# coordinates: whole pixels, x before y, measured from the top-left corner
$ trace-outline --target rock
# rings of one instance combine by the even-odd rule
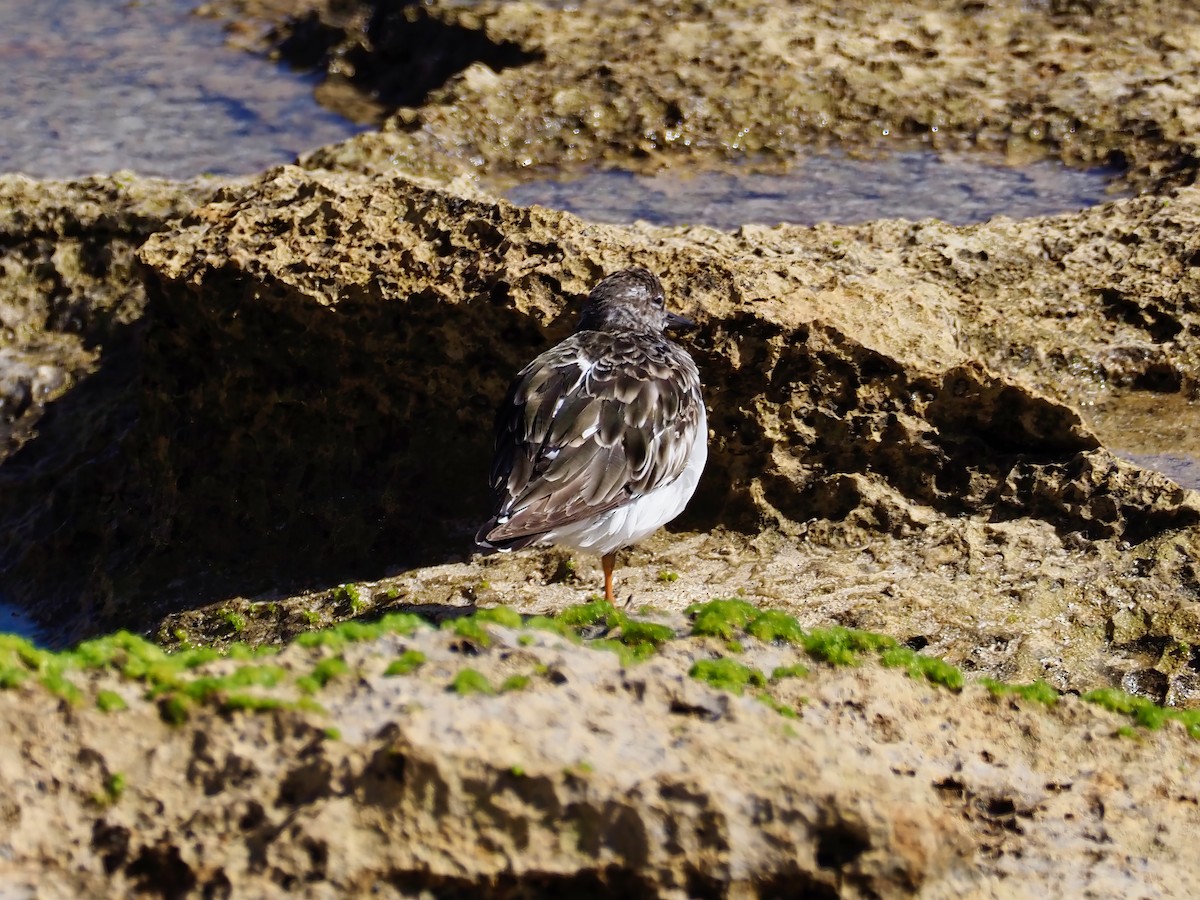
[[[808,661],[813,676],[767,678],[800,652],[756,639],[673,638],[638,668],[561,639],[495,627],[490,641],[446,628],[343,645],[323,634],[292,644],[275,661],[167,659],[121,635],[112,656],[72,668],[11,639],[0,642],[0,883],[18,893],[1008,896],[1184,894],[1197,874],[1194,855],[1200,499],[1170,480],[1114,456],[1112,427],[1091,406],[1135,390],[1183,409],[1196,393],[1196,141],[1188,100],[1200,21],[1190,8],[1137,1],[1009,8],[934,0],[906,12],[740,0],[721,6],[662,1],[557,10],[551,4],[402,5],[376,16],[353,3],[236,0],[246,14],[292,7],[304,13],[275,37],[341,73],[373,116],[390,103],[398,108],[379,132],[232,185],[172,185],[124,178],[44,185],[0,181],[0,229],[10,238],[0,275],[7,427],[0,525],[5,597],[30,610],[60,643],[121,627],[151,631],[168,645],[280,644],[316,625],[398,609],[449,620],[464,608],[507,603],[525,614],[558,612],[587,594],[595,572],[554,550],[470,557],[470,538],[484,508],[491,416],[511,374],[572,328],[578,302],[603,273],[645,264],[662,275],[672,305],[701,324],[688,346],[702,367],[713,429],[711,463],[692,507],[676,526],[628,554],[621,596],[676,627],[690,602],[738,595],[755,608],[781,607],[809,629],[833,623],[886,633],[914,678],[870,660],[855,669]],[[937,148],[994,149],[1127,167],[1123,177],[1153,191],[1070,216],[956,228],[931,221],[737,231],[604,226],[540,208],[519,209],[487,193],[516,171],[540,163],[650,167],[788,156],[827,141],[871,148],[898,135]],[[1010,693],[969,682],[1046,680],[1055,690],[1121,687],[1173,707],[1161,731],[1040,685]],[[733,655],[760,677],[740,695],[695,680],[694,666]],[[961,666],[969,683],[944,689],[915,678],[908,648]],[[386,53],[431,46],[390,96]],[[409,650],[427,662],[404,677],[383,674]]]
[[[387,96],[397,48],[421,47],[428,33],[466,32],[470,52],[449,60],[435,41],[426,66],[440,78],[417,81],[426,96],[393,98],[403,105],[381,130],[310,154],[309,165],[387,172],[396,166],[420,174],[480,170],[510,175],[519,168],[575,162],[646,168],[762,156],[782,158],[823,145],[873,150],[915,141],[940,150],[993,150],[1017,163],[1049,155],[1077,165],[1112,165],[1136,183],[1190,183],[1196,170],[1197,122],[1185,109],[1199,50],[1191,37],[1200,25],[1197,11],[1172,4],[1170,32],[1163,30],[1160,7],[1147,0],[1103,4],[981,5],[966,9],[953,0],[928,0],[899,14],[889,8],[827,0],[802,5],[746,0],[710,6],[672,0],[610,2],[600,6],[530,2],[433,2],[393,9],[327,0],[304,3],[276,32],[272,43],[297,65],[324,68],[332,81],[351,81],[366,95]],[[497,81],[472,76],[480,62],[499,73]]]
[[[197,202],[208,198],[216,187],[199,181],[183,185],[121,173],[69,182],[41,182],[19,175],[0,176],[0,461],[15,452],[30,436],[47,403],[64,395],[78,380],[96,370],[102,345],[117,341],[142,314],[145,300],[139,279],[134,276],[134,251],[147,235]]]
[[[900,269],[857,278],[838,274],[846,245],[827,228],[721,232],[599,226],[544,209],[520,209],[470,190],[397,176],[384,179],[282,168],[247,185],[231,187],[143,246],[150,300],[137,393],[140,418],[120,443],[117,468],[90,467],[71,488],[96,518],[59,530],[12,569],[37,593],[45,620],[69,621],[70,609],[47,589],[67,576],[89,585],[94,604],[75,627],[153,626],[180,606],[353,579],[377,582],[371,606],[387,593],[418,606],[470,603],[486,579],[498,599],[539,612],[579,596],[569,583],[546,587],[537,551],[481,565],[462,561],[486,504],[484,476],[493,411],[513,371],[572,327],[573,305],[604,272],[636,262],[661,272],[672,300],[702,324],[691,345],[704,373],[713,434],[709,467],[683,528],[700,535],[667,602],[674,608],[724,593],[786,604],[810,624],[831,619],[903,636],[994,675],[1048,679],[1076,691],[1110,683],[1129,669],[1128,652],[1151,652],[1156,639],[1198,643],[1192,614],[1177,599],[1191,569],[1154,561],[1189,555],[1198,538],[1196,498],[1163,478],[1112,458],[1071,409],[974,361],[950,336],[976,326],[949,288]],[[1112,618],[1133,605],[1152,623],[1133,648],[1112,644]],[[626,583],[642,596],[658,567],[651,558]],[[187,618],[162,630],[213,634],[209,625]],[[869,237],[852,246],[859,257],[876,251]],[[250,617],[270,640],[272,620]],[[1053,219],[1026,227],[1063,229]],[[300,596],[284,610],[308,608]]]
[[[581,891],[639,896],[773,896],[800,891],[819,896],[1001,896],[1053,890],[1065,896],[1120,896],[1139,891],[1175,897],[1200,874],[1191,848],[1200,817],[1190,773],[1200,762],[1200,746],[1178,726],[1132,733],[1123,718],[1068,697],[1050,707],[972,686],[957,694],[871,663],[839,668],[810,661],[811,674],[774,681],[770,691],[789,718],[751,696],[724,692],[687,676],[690,667],[721,652],[719,643],[692,638],[667,641],[652,660],[628,669],[611,653],[583,648],[555,635],[490,626],[488,646],[468,645],[451,630],[423,630],[327,649],[293,646],[271,660],[221,660],[168,675],[169,664],[139,685],[114,665],[69,673],[80,689],[71,704],[33,683],[0,693],[2,797],[0,879],[12,890],[203,893],[409,896],[424,891],[546,896]],[[740,662],[765,670],[795,661],[796,651],[748,639]],[[164,721],[160,704],[206,680],[215,690]],[[344,659],[302,709],[294,706],[307,672]],[[528,680],[495,693],[460,693],[451,688],[468,669],[490,691],[514,675]],[[406,653],[424,660],[407,675],[386,675],[389,663]],[[157,702],[142,695],[158,677],[175,687]],[[95,705],[103,690],[129,707],[102,713]],[[692,709],[723,708],[716,718]]]

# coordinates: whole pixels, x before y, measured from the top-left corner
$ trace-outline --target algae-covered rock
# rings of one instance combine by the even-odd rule
[[[758,639],[757,620],[788,617],[755,609],[734,650],[713,637],[683,636],[681,617],[633,618],[608,606],[599,617],[670,634],[637,666],[579,637],[568,621],[597,618],[578,606],[560,619],[520,622],[511,610],[491,610],[463,626],[434,630],[410,615],[316,634],[269,658],[197,649],[169,657],[149,642],[120,634],[58,656],[0,644],[0,673],[14,654],[26,681],[0,692],[0,776],[5,784],[0,881],[11,890],[91,895],[113,893],[412,896],[418,892],[543,897],[582,893],[640,897],[697,896],[997,897],[1054,890],[1065,896],[1183,895],[1200,873],[1191,847],[1200,822],[1192,773],[1200,762],[1196,725],[1116,691],[1089,698],[1061,697],[1045,685],[963,685],[961,675],[882,636],[828,628],[797,634],[794,620],[783,642]]]

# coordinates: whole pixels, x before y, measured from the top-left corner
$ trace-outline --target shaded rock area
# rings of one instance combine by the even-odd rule
[[[108,670],[91,671],[73,705],[32,684],[0,693],[0,712],[21,754],[0,754],[5,789],[0,879],[14,890],[81,895],[136,891],[188,896],[1025,897],[1046,889],[1066,896],[1185,896],[1200,872],[1192,849],[1200,821],[1194,773],[1200,746],[1178,726],[1125,738],[1124,719],[1068,697],[1051,708],[1015,697],[994,697],[978,685],[958,694],[871,664],[841,669],[808,661],[811,673],[797,671],[772,683],[770,706],[751,695],[719,690],[686,674],[724,652],[722,641],[672,639],[648,662],[626,669],[614,654],[573,645],[561,636],[489,626],[485,645],[443,629],[329,649],[288,648],[281,656],[253,663],[221,660],[187,675],[227,686],[186,711],[142,698],[143,686]],[[748,639],[742,664],[770,672],[797,665],[797,651]],[[323,686],[311,692],[315,673],[324,671]]]
[[[20,175],[0,176],[0,461],[26,441],[47,403],[64,395],[81,377],[96,370],[102,346],[117,341],[140,318],[146,302],[142,283],[135,273],[134,251],[148,235],[198,202],[208,199],[217,185],[201,183],[183,184],[144,179],[128,174],[55,184],[38,182]]]
[[[1177,721],[1153,733],[1068,695],[1047,707],[975,685],[947,691],[874,664],[793,674],[750,693],[719,692],[687,674],[726,653],[766,674],[797,663],[790,644],[674,637],[641,665],[539,632],[496,628],[490,642],[449,629],[342,644],[311,635],[230,692],[248,645],[282,645],[317,626],[405,610],[435,622],[503,603],[526,615],[559,613],[596,589],[596,564],[553,549],[474,557],[495,406],[519,366],[572,329],[583,296],[604,273],[641,264],[661,274],[670,306],[700,323],[687,342],[703,373],[711,430],[709,465],[692,506],[670,529],[623,555],[619,596],[677,629],[687,605],[724,595],[789,612],[805,629],[836,624],[878,632],[967,672],[1076,694],[1116,686],[1177,710],[1200,709],[1200,495],[1109,452],[1120,434],[1097,410],[1130,394],[1184,409],[1199,395],[1194,90],[1200,16],[1182,3],[916,3],[899,13],[838,3],[617,3],[567,10],[550,3],[229,2],[208,4],[208,14],[271,19],[280,52],[333,73],[325,89],[372,117],[400,104],[381,129],[242,182],[173,184],[119,176],[59,184],[0,178],[0,572],[0,589],[62,644],[125,626],[172,647],[237,647],[231,659],[192,658],[202,688],[127,649],[69,677],[28,646],[0,640],[0,886],[24,893],[395,895],[862,896],[1179,895],[1195,880],[1197,746]],[[935,221],[735,230],[602,225],[541,208],[517,208],[485,191],[535,165],[778,164],[818,143],[876,151],[886,139],[1116,165],[1144,194],[1074,215],[955,228]],[[488,685],[528,688],[465,696],[468,665]],[[414,675],[384,676],[410,650],[426,660]]]

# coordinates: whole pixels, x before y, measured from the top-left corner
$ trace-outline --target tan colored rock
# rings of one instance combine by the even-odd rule
[[[849,897],[1001,897],[1051,890],[1066,896],[1184,895],[1198,873],[1191,840],[1200,821],[1192,772],[1200,761],[1200,746],[1177,727],[1121,738],[1122,719],[1069,697],[1048,710],[1035,702],[994,698],[976,685],[958,695],[877,666],[836,669],[810,661],[811,677],[782,679],[769,690],[785,705],[799,705],[799,719],[787,719],[753,697],[722,692],[686,676],[692,662],[725,652],[719,643],[671,640],[652,661],[626,669],[612,653],[585,649],[552,635],[492,628],[492,646],[480,648],[445,630],[348,646],[342,652],[351,671],[330,681],[315,697],[327,712],[217,712],[223,693],[178,726],[166,725],[138,686],[113,674],[83,674],[83,702],[69,707],[38,686],[0,692],[0,775],[7,787],[0,805],[0,880],[13,890],[35,885],[47,893],[121,894],[140,888],[184,895],[331,896],[372,891],[388,897],[451,889],[544,894],[588,890],[634,896],[772,896],[799,891]],[[531,677],[530,687],[493,696],[457,694],[447,687],[467,666],[495,686],[513,674]],[[260,697],[298,697],[291,679],[310,670],[324,653],[292,647],[275,660],[288,674]],[[739,660],[763,671],[798,661],[794,650],[750,640]],[[421,651],[427,659],[413,675],[387,677],[384,668],[402,651]],[[106,714],[90,707],[98,689],[121,692],[131,708]],[[221,660],[186,677],[221,676],[238,664]]]

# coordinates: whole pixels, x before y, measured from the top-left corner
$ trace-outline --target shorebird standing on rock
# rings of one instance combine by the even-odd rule
[[[557,544],[602,556],[606,600],[613,602],[613,569],[617,550],[635,544],[680,514],[694,492],[707,458],[707,424],[698,369],[689,354],[662,334],[669,327],[694,327],[691,321],[666,311],[662,285],[656,276],[642,267],[619,271],[601,280],[588,295],[576,333],[527,364],[517,375],[497,415],[491,483],[497,512],[480,528],[475,541],[484,550],[509,551],[535,543]]]

